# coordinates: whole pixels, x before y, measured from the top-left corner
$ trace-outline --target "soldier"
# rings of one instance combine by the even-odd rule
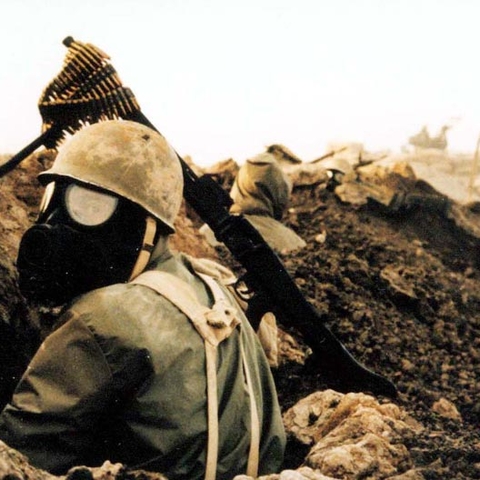
[[[283,224],[281,220],[288,205],[292,189],[292,185],[288,177],[282,170],[273,154],[265,152],[247,160],[239,169],[230,193],[233,203],[230,209],[231,213],[242,213],[258,231],[273,250],[283,253],[303,248],[307,244],[294,231]],[[213,246],[219,245],[208,226],[204,225],[200,230]]]
[[[47,185],[37,222],[22,237],[18,259],[20,287],[27,298],[56,305],[66,303],[55,331],[48,336],[30,363],[11,400],[0,416],[0,439],[25,454],[34,466],[59,475],[76,465],[99,466],[106,460],[119,462],[131,468],[162,472],[170,479],[230,479],[243,472],[253,477],[280,470],[286,438],[270,368],[256,335],[226,285],[232,274],[221,265],[169,250],[169,240],[182,199],[182,170],[175,152],[157,132],[131,121],[108,121],[89,126],[74,135],[60,151],[51,169],[41,174],[40,181]]]

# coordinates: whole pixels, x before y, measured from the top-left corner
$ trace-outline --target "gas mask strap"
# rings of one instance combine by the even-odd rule
[[[130,282],[141,273],[149,262],[152,252],[154,248],[154,239],[156,231],[156,222],[153,217],[147,215],[146,220],[146,227],[141,249],[129,279]]]

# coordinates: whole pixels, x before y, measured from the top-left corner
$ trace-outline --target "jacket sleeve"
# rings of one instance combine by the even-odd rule
[[[96,436],[101,418],[114,400],[113,375],[105,356],[90,329],[78,318],[72,318],[48,337],[40,347],[19,383],[10,403],[6,406],[0,417],[0,437],[5,443],[26,455],[34,466],[57,474],[66,472],[73,465],[88,465],[87,459],[92,458],[92,452],[98,445]]]

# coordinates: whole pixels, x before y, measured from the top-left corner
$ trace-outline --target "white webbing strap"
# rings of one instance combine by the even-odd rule
[[[259,455],[260,443],[260,426],[256,401],[250,372],[246,358],[243,343],[240,338],[240,347],[243,366],[245,376],[249,394],[250,401],[251,423],[251,436],[249,453],[247,465],[247,475],[254,478],[258,476]],[[224,294],[214,279],[206,275],[196,272],[209,286],[216,299],[218,294],[220,298],[224,298]]]
[[[210,343],[205,341],[207,380],[207,405],[208,435],[206,461],[205,480],[215,480],[218,458],[219,435],[218,416],[218,403],[217,386],[216,363],[217,352],[216,347]]]
[[[241,353],[242,357],[243,366],[245,373],[250,400],[251,424],[251,437],[249,454],[247,466],[247,475],[254,478],[257,478],[258,474],[260,439],[260,427],[257,406],[254,393],[249,369],[246,360],[246,356],[244,350],[243,343],[240,342]]]
[[[225,294],[213,278],[203,274],[197,273],[209,287],[215,299],[215,304],[211,309],[200,304],[193,289],[188,283],[169,273],[158,271],[148,271],[142,273],[135,279],[131,283],[147,286],[166,298],[190,319],[198,332],[204,340],[206,359],[208,437],[205,480],[215,480],[218,457],[219,434],[218,419],[218,396],[216,366],[217,353],[216,348],[221,341],[228,337],[240,322],[235,311],[226,299]],[[256,402],[242,341],[240,341],[241,356],[250,398],[251,420],[251,438],[249,456],[247,466],[247,474],[256,478],[258,467],[260,430]]]
[[[157,227],[155,220],[151,216],[147,216],[146,221],[146,227],[141,249],[131,273],[129,279],[130,281],[139,275],[144,269],[147,265],[150,259],[152,252],[154,248],[154,240]]]

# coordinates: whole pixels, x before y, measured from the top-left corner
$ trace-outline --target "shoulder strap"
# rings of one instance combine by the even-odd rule
[[[204,339],[206,358],[208,438],[205,480],[215,480],[218,457],[219,430],[218,425],[218,406],[216,360],[216,350],[219,343],[227,338],[241,322],[236,311],[226,299],[225,294],[213,278],[203,273],[196,272],[210,289],[214,298],[214,306],[210,308],[200,304],[194,290],[188,283],[169,273],[158,271],[145,271],[129,283],[142,285],[152,289],[167,299],[191,320],[198,333]],[[243,345],[240,339],[241,356],[250,398],[251,422],[251,441],[247,467],[247,474],[255,478],[257,476],[259,457],[259,422],[256,402]]]
[[[200,304],[194,290],[188,283],[165,271],[145,271],[130,283],[140,284],[151,288],[166,298],[190,319],[197,331],[204,340],[215,346],[228,337],[241,321],[237,311],[225,297],[224,293],[214,279],[204,274],[198,274],[211,290],[214,298],[214,306],[210,308]]]

